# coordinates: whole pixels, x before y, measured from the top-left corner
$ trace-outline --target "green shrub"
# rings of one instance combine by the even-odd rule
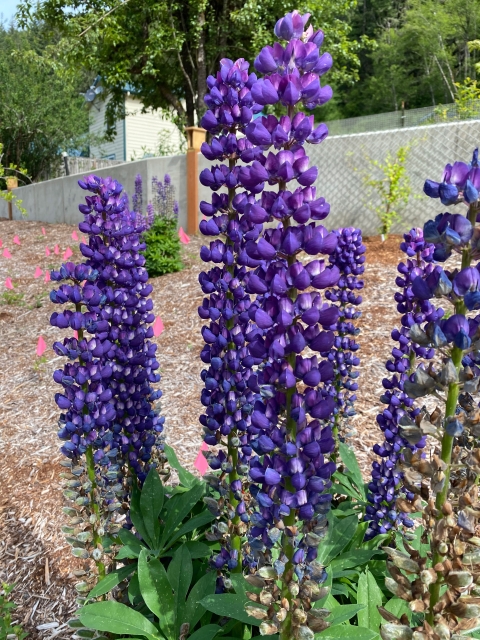
[[[155,216],[153,224],[143,235],[146,246],[144,253],[146,260],[146,269],[151,277],[155,277],[174,272],[180,271],[183,267],[180,256],[180,242],[177,230],[177,221],[175,217],[170,218],[162,216]]]

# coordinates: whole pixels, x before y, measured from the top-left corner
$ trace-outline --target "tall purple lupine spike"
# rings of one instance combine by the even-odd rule
[[[104,574],[105,568],[102,561],[101,540],[103,533],[115,533],[121,526],[115,518],[128,508],[128,485],[134,473],[142,483],[161,446],[163,421],[153,404],[162,394],[151,386],[160,380],[155,352],[157,347],[150,340],[153,336],[153,301],[148,297],[152,290],[144,265],[145,259],[140,253],[145,247],[138,236],[145,228],[139,225],[135,214],[127,209],[121,185],[113,179],[90,176],[79,182],[81,188],[91,192],[79,209],[86,217],[78,228],[89,237],[88,245],[81,242],[80,249],[86,261],[77,265],[68,261],[50,275],[53,282],[67,281],[51,292],[50,299],[57,304],[71,303],[75,308],[53,313],[50,320],[52,326],[76,331],[78,335],[52,345],[56,353],[69,359],[69,363],[54,373],[54,380],[63,387],[63,393],[56,393],[55,400],[61,411],[59,436],[63,443],[61,451],[78,470],[85,460],[85,479],[76,504],[81,509],[92,509],[93,545],[89,552],[82,548],[81,557],[91,557],[97,562],[100,574]],[[75,498],[71,490],[68,497]]]
[[[140,214],[143,214],[143,183],[141,174],[137,174],[135,178],[135,183],[134,194],[132,197],[132,201],[133,211]]]
[[[360,363],[357,353],[359,346],[355,338],[360,330],[355,326],[355,322],[362,314],[357,308],[362,301],[362,297],[356,293],[363,288],[364,283],[361,277],[364,272],[365,252],[361,230],[350,227],[334,231],[339,239],[335,252],[330,256],[330,264],[338,267],[340,274],[340,278],[336,286],[326,291],[325,296],[329,301],[339,303],[339,318],[337,322],[334,346],[328,356],[334,367],[335,375],[334,381],[328,392],[335,400],[335,407],[332,426],[335,439],[344,440],[353,434],[352,430],[351,419],[355,414],[354,404],[358,387],[356,380],[358,373],[355,369]]]
[[[414,499],[414,494],[405,488],[398,463],[404,455],[405,449],[414,452],[425,447],[425,438],[412,442],[402,435],[402,424],[406,427],[415,420],[420,411],[405,391],[403,386],[413,371],[417,357],[427,360],[434,358],[435,349],[423,346],[415,342],[410,331],[411,327],[417,323],[436,322],[444,313],[422,297],[418,297],[416,277],[425,280],[436,270],[432,260],[435,245],[425,242],[422,229],[414,228],[405,235],[400,247],[407,255],[407,259],[399,263],[398,268],[399,275],[395,283],[403,290],[395,294],[398,311],[402,314],[401,327],[392,331],[392,339],[398,344],[392,350],[392,358],[387,361],[386,368],[392,377],[382,380],[385,392],[381,399],[388,407],[377,415],[377,421],[385,436],[384,443],[374,445],[373,450],[381,459],[372,463],[372,479],[368,486],[368,503],[365,519],[369,524],[366,534],[367,541],[377,535],[386,533],[393,527],[400,525],[411,527],[414,523],[409,515],[398,511],[396,504],[397,499],[403,495],[409,500]]]
[[[205,385],[201,397],[205,410],[200,417],[206,444],[220,447],[217,453],[206,454],[212,471],[221,470],[221,478],[210,474],[206,476],[218,490],[221,501],[211,500],[208,507],[221,516],[221,522],[214,525],[211,535],[221,541],[222,551],[211,559],[216,570],[227,569],[234,572],[242,571],[242,538],[249,520],[244,498],[246,463],[251,452],[247,434],[256,391],[251,369],[256,360],[247,352],[246,333],[249,323],[250,296],[245,286],[246,268],[240,259],[247,238],[258,236],[259,229],[243,215],[250,202],[249,192],[236,193],[238,169],[236,165],[239,159],[252,152],[253,145],[238,135],[250,120],[255,106],[252,102],[249,90],[256,77],[248,74],[248,63],[241,59],[235,62],[224,59],[216,76],[208,79],[209,91],[204,99],[209,108],[202,121],[214,135],[210,144],[203,143],[201,151],[209,160],[229,161],[201,172],[200,181],[214,191],[225,185],[227,193],[213,194],[211,202],[200,202],[200,209],[207,218],[200,223],[200,231],[206,236],[215,238],[199,252],[202,260],[218,265],[200,274],[199,279],[202,290],[206,295],[199,310],[200,318],[211,321],[201,329],[205,344],[200,357],[207,367],[201,373]],[[218,510],[222,500],[224,504],[224,510]]]
[[[281,640],[313,638],[314,633],[326,628],[326,623],[311,613],[310,599],[321,593],[319,584],[327,577],[323,566],[316,562],[318,545],[326,530],[331,497],[327,492],[335,465],[330,459],[334,446],[331,427],[323,424],[332,414],[335,402],[326,391],[335,374],[332,364],[325,359],[334,343],[334,331],[339,315],[338,306],[323,301],[319,291],[335,286],[340,276],[338,267],[318,258],[319,254],[332,255],[337,245],[337,236],[318,223],[329,214],[329,206],[313,187],[319,171],[310,164],[303,145],[320,143],[329,132],[324,124],[315,128],[313,117],[295,109],[302,106],[310,110],[331,98],[331,88],[321,86],[319,78],[332,64],[329,54],[319,55],[318,39],[310,28],[304,32],[304,20],[294,11],[277,24],[277,33],[290,41],[284,46],[265,47],[255,61],[256,70],[267,74],[251,86],[252,98],[261,105],[280,103],[287,107],[287,114],[279,118],[271,115],[258,118],[245,127],[246,139],[258,147],[248,155],[251,163],[238,171],[238,180],[242,186],[262,196],[245,207],[244,217],[256,225],[276,222],[246,241],[243,263],[253,268],[246,276],[247,289],[257,294],[248,311],[252,325],[247,334],[250,354],[260,361],[256,374],[261,397],[255,402],[248,432],[253,455],[250,459],[250,491],[256,502],[251,518],[249,563],[257,581],[264,580],[265,597],[271,597],[273,584],[280,583],[281,596],[273,601],[267,619],[261,623],[260,632],[265,635],[278,633]],[[220,166],[205,177],[213,185],[222,185],[228,178]],[[278,191],[263,191],[267,182],[278,187]],[[306,263],[299,259],[301,253],[315,257]],[[312,357],[303,355],[307,346],[315,353]],[[278,152],[268,150],[272,145]]]

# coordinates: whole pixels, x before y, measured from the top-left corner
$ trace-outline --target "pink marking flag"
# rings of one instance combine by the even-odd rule
[[[48,256],[46,257],[50,256],[51,253],[49,248],[48,245],[45,249],[45,256]]]
[[[68,246],[63,255],[63,259],[67,260],[69,258],[73,255],[73,253],[70,247],[69,248]]]
[[[160,316],[159,317],[158,315],[153,324],[153,328],[154,336],[158,337],[164,330],[164,325],[162,320]]]
[[[180,227],[178,233],[180,240],[181,243],[186,244],[190,243],[190,239],[188,235],[185,232],[182,227]]]
[[[12,257],[8,249],[9,248],[5,248],[3,252],[3,257],[7,258],[11,258]]]
[[[44,283],[45,282],[49,282],[50,280],[50,272],[47,270],[45,273]]]
[[[74,330],[74,336],[78,341],[78,331],[76,330]]]
[[[42,228],[42,233],[45,237],[46,233],[45,229],[43,226]]]
[[[8,289],[12,290],[14,288],[10,277],[7,277],[5,281],[5,287]]]
[[[205,474],[208,469],[208,463],[205,457],[202,452],[208,450],[208,447],[205,442],[202,442],[199,452],[195,460],[194,465],[199,472],[202,476]]]
[[[72,240],[77,241],[79,240],[78,235],[76,231],[74,230],[71,235],[72,239]]]
[[[18,236],[19,235],[15,235],[13,239],[13,243],[19,245],[21,244],[20,240]]]
[[[58,255],[60,251],[59,246],[57,243],[54,248],[54,254],[57,255]]]
[[[36,355],[40,357],[40,355],[41,357],[47,348],[46,342],[42,336],[41,335],[38,339],[36,351]]]
[[[35,270],[34,276],[35,278],[39,278],[43,273],[43,271],[37,266]]]
[[[3,243],[1,239],[0,240],[0,249],[2,247]]]

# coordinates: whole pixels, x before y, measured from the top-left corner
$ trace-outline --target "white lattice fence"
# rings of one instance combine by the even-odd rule
[[[406,172],[410,182],[411,194],[408,203],[402,212],[402,221],[394,226],[394,231],[402,232],[414,226],[422,226],[425,221],[448,209],[437,200],[428,199],[422,192],[425,179],[441,180],[445,165],[456,160],[470,161],[474,147],[480,146],[480,120],[459,122],[332,137],[317,146],[309,146],[308,151],[312,164],[317,164],[319,171],[317,183],[317,195],[325,197],[332,207],[328,222],[330,227],[351,226],[360,227],[366,236],[378,233],[379,221],[368,205],[381,204],[375,195],[368,194],[363,177],[373,171],[366,157],[383,162],[389,152],[394,155],[400,147],[411,146],[406,163]]]

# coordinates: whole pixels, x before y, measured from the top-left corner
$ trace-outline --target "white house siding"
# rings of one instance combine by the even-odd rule
[[[90,157],[97,158],[108,158],[116,160],[126,161],[124,136],[125,128],[123,120],[117,120],[116,135],[114,139],[110,142],[104,142],[99,145],[90,145]],[[105,131],[105,110],[107,102],[97,97],[90,107],[90,120],[89,129],[90,133],[99,136],[103,136]]]
[[[183,152],[182,145],[186,141],[177,127],[170,121],[162,117],[161,112],[149,110],[145,113],[141,113],[142,103],[131,95],[127,95],[125,105],[127,114],[125,121],[126,143],[126,161],[135,160],[145,157],[158,155],[159,146],[163,147],[161,155],[175,155]]]

